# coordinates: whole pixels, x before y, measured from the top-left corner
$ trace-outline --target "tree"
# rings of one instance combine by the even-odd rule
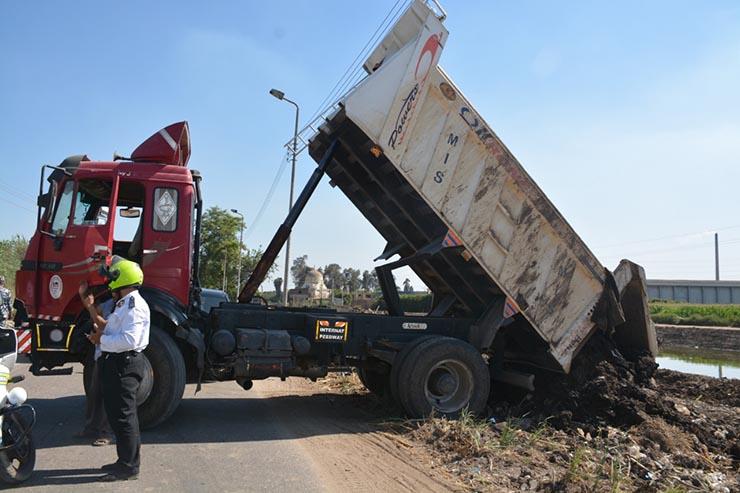
[[[333,290],[336,289],[340,289],[344,284],[344,279],[341,266],[335,263],[333,263],[324,267],[324,279],[326,286]]]
[[[203,215],[201,231],[200,262],[200,279],[203,287],[222,289],[228,293],[231,298],[235,299],[240,288],[236,286],[237,273],[240,253],[239,233],[241,226],[241,219],[218,207],[210,207]],[[241,251],[242,273],[242,282],[246,281],[253,270],[262,254],[261,249],[251,249],[246,247]],[[275,269],[275,264],[269,270]]]
[[[28,245],[28,241],[20,235],[16,235],[6,240],[0,240],[0,275],[4,276],[6,280],[6,286],[14,296],[15,288],[15,272],[20,269],[21,263],[25,255]]]
[[[282,285],[283,279],[280,277],[273,279],[273,283],[275,288],[276,293],[276,297],[277,301],[282,299]]]
[[[361,273],[359,269],[345,268],[342,273],[344,280],[344,285],[350,293],[354,293],[360,288],[361,284]]]
[[[308,256],[304,255],[295,258],[290,269],[291,273],[294,283],[295,287],[302,287],[305,281],[306,274],[308,267],[306,263]]]
[[[372,271],[365,270],[362,275],[362,288],[368,291],[375,291],[378,289],[379,285],[378,281],[377,274],[374,270]]]
[[[410,279],[406,278],[403,282],[403,292],[406,293],[413,293],[414,291],[413,287],[411,283]]]

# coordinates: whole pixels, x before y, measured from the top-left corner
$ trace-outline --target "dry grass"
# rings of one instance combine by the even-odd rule
[[[424,420],[407,421],[401,428],[412,438],[423,443],[446,464],[448,471],[460,478],[468,489],[475,491],[547,491],[616,493],[634,491],[641,488],[647,491],[707,491],[717,486],[719,477],[721,484],[738,484],[730,477],[723,479],[716,469],[705,463],[701,469],[693,469],[672,463],[672,453],[654,445],[651,438],[644,438],[651,428],[659,442],[665,439],[667,447],[675,447],[675,453],[695,455],[686,442],[686,436],[679,430],[664,424],[645,425],[631,430],[621,430],[609,427],[599,436],[593,436],[582,430],[557,430],[544,421],[534,426],[524,420],[513,419],[500,423],[477,418],[466,412],[457,420],[434,417]]]

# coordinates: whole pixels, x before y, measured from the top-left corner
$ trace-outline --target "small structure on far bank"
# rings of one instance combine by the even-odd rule
[[[307,268],[304,281],[300,287],[291,289],[288,292],[289,301],[291,305],[303,305],[317,302],[321,303],[322,301],[330,298],[331,292],[324,282],[323,274],[318,270],[314,268]]]

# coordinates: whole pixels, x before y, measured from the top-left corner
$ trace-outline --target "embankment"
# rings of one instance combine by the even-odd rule
[[[710,327],[656,324],[657,335],[660,347],[686,347],[718,350],[721,351],[736,351],[740,352],[740,328],[730,327]]]

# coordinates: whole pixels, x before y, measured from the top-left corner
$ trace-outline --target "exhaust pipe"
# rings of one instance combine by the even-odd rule
[[[246,391],[250,390],[253,386],[253,382],[251,379],[243,378],[238,378],[236,381],[238,385],[239,385]]]

